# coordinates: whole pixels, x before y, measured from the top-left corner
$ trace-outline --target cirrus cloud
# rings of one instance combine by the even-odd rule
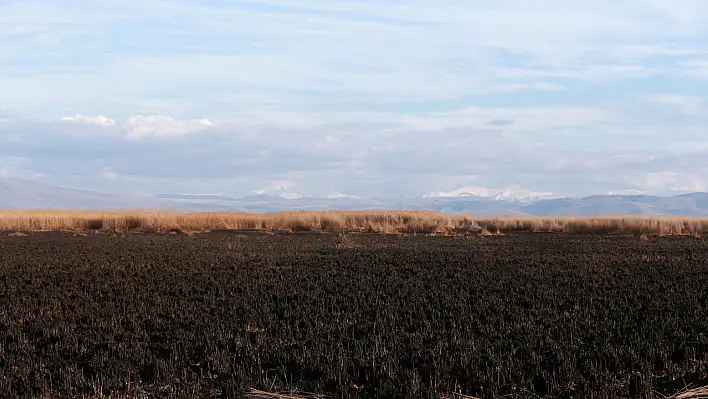
[[[494,187],[514,187],[559,195],[587,195],[595,193],[639,191],[656,194],[702,189],[706,181],[700,177],[708,171],[708,144],[673,138],[671,150],[613,146],[590,148],[576,141],[592,139],[593,126],[602,120],[618,142],[623,139],[632,144],[637,135],[622,131],[624,121],[612,113],[592,112],[561,116],[558,110],[492,109],[475,110],[468,126],[456,123],[432,125],[425,129],[414,129],[407,121],[383,126],[359,124],[317,124],[295,128],[224,123],[206,124],[199,120],[144,116],[117,121],[111,126],[51,120],[12,119],[0,128],[0,168],[5,176],[36,179],[63,184],[137,194],[200,192],[222,192],[228,195],[277,192],[288,196],[330,196],[340,193],[363,196],[419,196],[428,192],[449,191],[465,186]],[[551,131],[573,136],[568,143],[553,138],[539,141],[537,135]],[[130,129],[136,121],[145,122],[151,129],[136,137]],[[483,124],[496,117],[510,118],[507,123]]]

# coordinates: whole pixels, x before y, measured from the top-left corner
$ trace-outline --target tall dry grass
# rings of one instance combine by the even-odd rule
[[[492,232],[556,232],[579,233],[604,233],[663,235],[702,235],[708,232],[708,217],[641,216],[610,215],[606,216],[580,217],[512,217],[473,218],[474,222]]]
[[[36,210],[32,211],[0,211],[0,231],[85,231],[89,230],[161,232],[178,231],[197,233],[223,229],[232,230],[256,229],[261,230],[317,231],[356,231],[390,233],[474,233],[497,234],[516,232],[617,233],[621,234],[674,235],[701,235],[708,232],[708,218],[672,217],[601,216],[597,217],[478,217],[462,215],[448,215],[438,212],[416,211],[330,211],[314,212],[310,211],[261,214],[230,212],[97,211],[66,211]]]
[[[364,211],[341,212],[284,212],[265,214],[230,212],[172,212],[150,211],[115,211],[109,212],[36,210],[38,211],[0,211],[0,231],[75,231],[98,230],[127,231],[135,230],[163,232],[178,230],[189,232],[201,232],[224,229],[233,230],[255,229],[262,230],[317,231],[364,231],[389,233],[404,232],[442,232],[455,226],[453,219],[441,213],[431,212]]]

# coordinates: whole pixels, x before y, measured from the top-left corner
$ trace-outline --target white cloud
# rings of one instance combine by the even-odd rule
[[[82,123],[103,126],[115,126],[115,120],[106,117],[102,115],[88,116],[78,114],[74,116],[66,116],[61,118],[62,122],[63,121]]]
[[[213,127],[214,123],[208,119],[187,119],[183,120],[164,115],[136,115],[128,117],[125,121],[117,123],[116,120],[102,115],[90,116],[78,114],[74,116],[67,116],[60,119],[63,122],[67,122],[105,127],[118,127],[114,132],[121,132],[124,137],[131,139],[137,139],[149,137],[162,138],[168,138],[193,133],[205,131]]]
[[[209,119],[202,119],[179,120],[169,116],[161,115],[137,115],[127,119],[125,126],[128,138],[163,137],[169,137],[204,131],[209,129],[214,125]]]
[[[669,191],[682,192],[699,192],[708,191],[708,179],[705,173],[694,173],[667,171],[655,172],[645,174],[643,186],[648,190],[655,192],[665,192]]]
[[[287,199],[296,199],[304,197],[300,194],[292,191],[297,184],[293,181],[273,181],[267,186],[257,190],[252,191],[253,194],[262,195],[269,195],[278,196]]]
[[[105,179],[114,180],[120,177],[118,173],[110,171],[104,171],[102,175]]]

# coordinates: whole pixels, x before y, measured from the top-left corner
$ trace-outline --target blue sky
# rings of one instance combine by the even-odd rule
[[[0,1],[0,175],[133,194],[203,192],[239,195],[285,189],[307,195],[346,193],[367,196],[409,196],[470,186],[497,188],[514,187],[566,196],[638,191],[660,194],[708,190],[708,25],[700,17],[708,14],[708,1],[641,0],[427,1],[282,0],[218,1]]]

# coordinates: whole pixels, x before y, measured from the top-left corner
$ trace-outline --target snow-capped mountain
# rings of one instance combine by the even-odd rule
[[[541,192],[536,192],[522,189],[514,186],[501,189],[488,188],[479,186],[466,186],[447,192],[433,192],[425,194],[423,198],[430,198],[443,197],[447,198],[454,197],[479,197],[492,200],[507,200],[525,202],[530,202],[542,199],[554,198],[553,193]]]
[[[290,185],[283,183],[277,184],[278,183],[262,189],[257,190],[253,190],[252,193],[256,195],[268,195],[292,200],[297,199],[304,198],[300,193],[294,192],[289,189]]]
[[[340,193],[332,193],[334,194],[329,194],[324,197],[324,198],[333,199],[361,199],[362,197],[355,195]]]
[[[470,214],[476,216],[560,216],[639,215],[708,216],[708,193],[686,193],[669,196],[643,195],[594,195],[586,197],[539,198],[535,201],[518,201],[517,199],[537,198],[548,194],[523,190],[516,187],[495,190],[481,187],[465,187],[450,192],[430,193],[428,198],[399,197],[395,198],[319,198],[305,197],[292,200],[297,194],[287,189],[277,190],[279,185],[269,187],[268,192],[244,197],[230,197],[217,194],[157,195],[153,197],[125,196],[92,190],[56,186],[42,183],[0,177],[0,209],[146,209],[212,211],[265,212],[311,210],[423,210]]]
[[[609,191],[605,194],[608,195],[647,195],[650,194],[646,191],[639,190],[633,189],[629,189],[627,190]]]

